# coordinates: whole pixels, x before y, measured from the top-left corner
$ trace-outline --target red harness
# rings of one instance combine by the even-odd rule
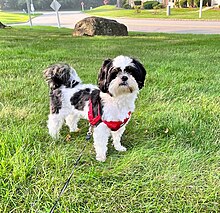
[[[94,118],[93,111],[93,106],[91,100],[89,100],[89,108],[88,115],[89,123],[93,126],[97,124],[98,122],[102,122],[106,124],[112,131],[116,131],[122,127],[122,126],[126,124],[129,119],[131,115],[131,113],[129,110],[128,114],[128,118],[125,118],[124,121],[110,121],[102,120],[100,110],[100,106],[98,103],[98,115],[95,117]]]

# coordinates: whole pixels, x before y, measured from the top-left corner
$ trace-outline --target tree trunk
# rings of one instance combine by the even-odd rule
[[[122,8],[122,0],[117,0],[117,4],[115,5],[119,8]]]

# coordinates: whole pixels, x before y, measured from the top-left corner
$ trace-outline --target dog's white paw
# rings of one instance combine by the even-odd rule
[[[96,156],[96,160],[101,162],[105,162],[106,158],[106,156]]]
[[[55,132],[49,132],[49,134],[54,140],[58,140],[59,138],[59,133]]]
[[[126,147],[122,146],[119,146],[115,147],[116,150],[120,152],[123,152],[127,150]]]
[[[70,128],[70,132],[80,132],[81,130],[82,129],[76,128]]]

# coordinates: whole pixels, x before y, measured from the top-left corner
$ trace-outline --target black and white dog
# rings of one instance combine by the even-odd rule
[[[144,85],[146,71],[142,64],[136,59],[125,56],[119,56],[113,59],[109,59],[105,60],[99,72],[98,79],[98,86],[87,84],[83,84],[80,79],[75,70],[66,64],[56,64],[51,66],[44,71],[44,75],[50,88],[50,111],[48,123],[49,133],[53,138],[58,138],[60,130],[65,120],[71,132],[78,131],[77,123],[81,117],[89,120],[90,124],[94,127],[93,132],[94,145],[96,153],[96,159],[99,161],[105,161],[106,159],[107,145],[109,137],[112,136],[114,148],[119,151],[126,151],[126,148],[121,145],[121,137],[130,118],[131,114],[135,108],[135,101],[140,90]]]

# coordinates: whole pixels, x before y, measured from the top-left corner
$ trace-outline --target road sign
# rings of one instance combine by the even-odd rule
[[[199,18],[202,18],[202,12],[203,0],[200,0],[200,7],[199,14]]]
[[[33,13],[35,10],[34,5],[32,4],[30,4],[30,8]]]
[[[81,2],[81,6],[83,12],[84,10],[84,2]]]
[[[61,5],[58,1],[54,0],[53,1],[50,5],[50,6],[53,10],[57,12],[60,8],[61,6]]]
[[[29,17],[29,21],[31,28],[32,26],[32,21],[30,13],[30,4],[29,0],[26,0],[27,8]]]
[[[59,29],[60,27],[60,22],[58,10],[60,9],[61,5],[57,0],[53,0],[53,1],[50,6],[56,13],[58,25]]]

